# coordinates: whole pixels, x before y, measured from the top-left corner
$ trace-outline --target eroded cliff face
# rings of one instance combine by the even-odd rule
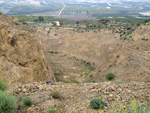
[[[49,62],[47,59],[46,53],[44,49],[41,45],[37,38],[38,37],[34,34],[34,30],[30,29],[28,29],[28,27],[20,23],[19,25],[16,25],[14,21],[14,19],[0,15],[0,78],[1,78],[8,82],[8,84],[23,83],[36,82],[34,81],[40,82],[38,81],[54,80],[53,72],[49,66]]]

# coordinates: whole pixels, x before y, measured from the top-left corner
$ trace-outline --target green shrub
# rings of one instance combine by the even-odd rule
[[[131,28],[132,27],[127,27],[127,30],[130,30]]]
[[[148,39],[142,38],[141,40],[149,41],[148,40]]]
[[[94,77],[92,76],[94,75],[90,75],[90,78]]]
[[[104,107],[104,103],[105,105],[104,101],[99,98],[93,98],[92,100],[91,98],[90,105],[93,109],[103,109]]]
[[[94,71],[95,69],[95,67],[91,66],[89,66],[90,71]]]
[[[92,80],[92,83],[96,83],[96,80]]]
[[[17,105],[14,97],[5,92],[0,91],[0,113],[14,113],[16,109]]]
[[[88,61],[86,65],[91,65],[90,61],[89,63]]]
[[[79,84],[80,82],[75,80],[71,80],[70,83],[72,83]]]
[[[15,23],[15,25],[19,25],[19,23]]]
[[[2,79],[1,81],[0,79],[0,90],[2,91],[6,91],[7,90],[7,86]]]
[[[110,67],[112,67],[112,64],[107,65]]]
[[[50,109],[46,112],[51,113],[57,113],[56,110],[52,109]]]
[[[31,99],[30,98],[26,98],[23,100],[23,104],[26,106],[31,106],[33,104]]]
[[[108,73],[106,76],[107,81],[108,80],[110,80],[114,79],[115,75],[112,73]]]
[[[62,95],[59,93],[61,92],[55,91],[50,94],[54,99],[57,99],[61,100],[62,99]]]

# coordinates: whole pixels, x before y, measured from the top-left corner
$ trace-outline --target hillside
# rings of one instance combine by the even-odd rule
[[[38,81],[54,80],[53,73],[49,65],[49,63],[47,59],[46,53],[44,49],[38,40],[34,30],[19,22],[18,21],[17,19],[0,15],[0,78],[4,80],[9,84],[14,85],[12,84],[27,83]]]
[[[150,43],[149,32],[150,25],[148,22],[146,25],[142,24],[141,26],[131,28],[130,30],[125,30],[121,28],[111,29],[106,29],[108,28],[97,30],[86,30],[82,29],[78,30],[73,28],[53,28],[45,27],[47,28],[42,27],[37,30],[42,36],[41,39],[44,46],[45,46],[51,57],[50,56],[51,63],[53,70],[56,70],[56,76],[58,76],[65,81],[75,80],[79,82],[89,82],[93,80],[104,81],[105,79],[104,75],[112,71],[116,76],[115,81],[141,81],[148,82],[150,77],[150,56],[149,51],[150,53],[150,46],[149,48]],[[91,65],[87,65],[87,63]],[[92,77],[89,76],[92,75]]]

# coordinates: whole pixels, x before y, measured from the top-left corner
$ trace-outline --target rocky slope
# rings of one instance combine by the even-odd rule
[[[47,49],[47,51],[55,51],[61,54],[55,54],[53,58],[51,58],[52,60],[56,59],[56,62],[53,62],[53,66],[54,68],[56,64],[57,66],[57,70],[60,70],[64,72],[66,71],[66,75],[64,76],[70,76],[72,75],[68,72],[73,69],[71,68],[76,68],[83,69],[81,65],[76,66],[76,65],[80,60],[80,64],[82,65],[82,61],[90,62],[96,69],[91,73],[91,71],[89,75],[92,74],[93,76],[92,78],[88,77],[83,79],[84,76],[79,76],[84,73],[88,73],[90,72],[86,70],[82,70],[82,72],[76,71],[74,75],[71,76],[76,80],[89,81],[93,79],[95,79],[99,81],[103,80],[103,75],[108,74],[106,73],[113,72],[116,76],[116,80],[123,81],[143,81],[148,82],[150,77],[150,46],[149,48],[150,43],[149,32],[150,24],[148,23],[144,25],[140,26],[127,31],[129,34],[124,37],[120,38],[121,33],[125,32],[118,29],[120,28],[116,28],[116,30],[111,29],[89,30],[79,30],[68,28],[56,28],[51,29],[47,27],[48,28],[38,28],[38,32],[42,33],[42,37],[41,39],[43,44]],[[71,61],[70,57],[75,58],[79,61],[72,60]],[[68,61],[63,61],[63,60],[65,56]],[[60,57],[59,61],[56,56]],[[70,64],[74,64],[71,67]],[[50,31],[50,33],[47,32]]]
[[[34,30],[21,23],[16,19],[10,17],[6,17],[2,15],[0,15],[0,78],[4,79],[8,84],[27,83],[37,81],[39,81],[54,80],[53,75],[53,73],[49,65],[49,63],[47,59],[46,53],[44,49],[41,45],[37,38],[37,37],[34,32]]]
[[[23,93],[23,97],[27,97],[32,99],[34,104],[30,107],[26,108],[28,107],[21,106],[21,109],[19,109],[19,113],[20,112],[27,109],[28,113],[47,113],[48,108],[49,109],[54,109],[59,113],[97,113],[98,111],[91,108],[90,105],[90,101],[91,99],[96,97],[100,98],[105,102],[105,106],[103,112],[104,113],[119,113],[117,112],[109,112],[113,107],[115,110],[120,109],[122,105],[123,106],[129,105],[129,102],[136,98],[137,102],[137,103],[141,103],[144,107],[144,105],[150,106],[150,94],[149,90],[150,88],[150,84],[141,82],[142,83],[122,83],[106,82],[103,82],[99,83],[88,83],[74,84],[56,83],[52,85],[49,85],[45,83],[35,83],[24,85],[20,87],[13,88],[12,91],[19,97]],[[56,91],[60,94],[60,98],[56,99],[52,97],[51,93]]]

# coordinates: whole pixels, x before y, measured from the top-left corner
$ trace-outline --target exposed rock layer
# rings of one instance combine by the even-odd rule
[[[17,20],[14,19],[9,17],[5,17],[1,15],[0,18],[0,77],[8,82],[8,84],[19,83],[27,83],[37,81],[54,80],[53,75],[53,73],[49,66],[49,64],[47,60],[46,53],[44,49],[40,44],[35,34],[33,29],[29,28],[21,23],[18,23]]]

